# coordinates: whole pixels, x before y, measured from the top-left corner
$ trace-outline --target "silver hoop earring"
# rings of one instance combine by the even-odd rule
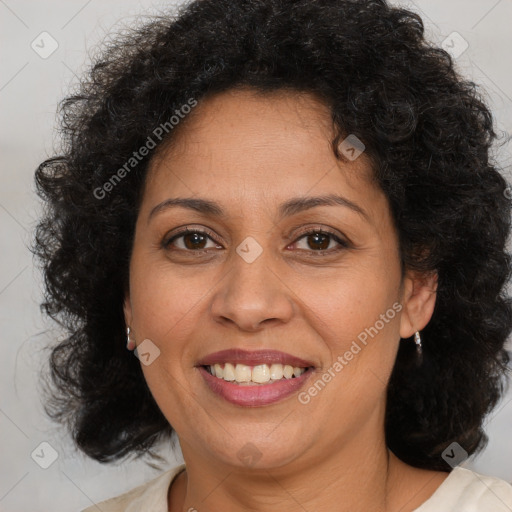
[[[135,343],[135,341],[130,339],[130,328],[128,325],[127,330],[127,343],[126,348],[130,351],[134,350],[136,346]]]
[[[414,341],[416,345],[416,365],[420,367],[423,362],[423,356],[422,343],[419,331],[415,331],[417,332],[414,335]]]
[[[416,331],[415,335],[414,333],[414,340],[416,344],[417,353],[420,354],[422,353],[422,344],[420,335],[419,331]]]

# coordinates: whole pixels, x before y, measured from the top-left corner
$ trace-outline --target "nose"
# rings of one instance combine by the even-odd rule
[[[289,322],[294,312],[292,297],[293,293],[278,274],[275,268],[275,260],[268,249],[263,251],[257,259],[249,263],[234,251],[232,255],[226,263],[227,273],[220,283],[219,287],[213,295],[211,305],[211,313],[217,322],[228,325],[235,325],[242,331],[257,331],[273,323],[277,325]]]

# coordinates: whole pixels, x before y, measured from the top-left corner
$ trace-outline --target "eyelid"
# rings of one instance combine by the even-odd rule
[[[322,226],[309,226],[302,229],[297,233],[294,234],[293,237],[295,240],[307,234],[321,233],[330,235],[336,238],[340,239],[348,244],[349,242],[347,238],[336,230],[332,230],[331,228],[327,228]]]

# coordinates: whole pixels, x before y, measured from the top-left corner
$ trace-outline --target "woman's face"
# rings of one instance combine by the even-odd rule
[[[175,143],[152,160],[137,223],[130,269],[130,294],[125,303],[125,315],[139,347],[144,375],[158,405],[179,436],[184,456],[235,466],[253,465],[273,469],[292,462],[298,466],[335,455],[344,445],[358,446],[362,457],[382,441],[386,387],[401,337],[408,337],[425,326],[433,310],[433,296],[408,275],[401,281],[398,241],[385,195],[371,180],[371,171],[364,153],[345,164],[336,159],[329,145],[333,135],[329,109],[312,96],[287,93],[258,96],[248,90],[232,90],[201,102],[176,134]],[[209,374],[201,365],[210,354],[233,349],[248,351],[281,351],[284,359],[274,353],[258,354],[252,359],[237,359],[236,352],[216,358],[229,380],[234,377],[224,363],[241,364],[238,376],[264,381],[270,371],[276,383],[240,385]],[[314,366],[299,377],[278,379],[287,361],[299,367]],[[193,206],[166,204],[170,198],[195,199]],[[339,201],[313,203],[311,198],[337,196]],[[200,201],[215,203],[215,208],[206,208]],[[291,361],[291,356],[304,360],[303,364]]]

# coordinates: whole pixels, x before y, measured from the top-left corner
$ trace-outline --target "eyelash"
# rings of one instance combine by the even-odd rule
[[[340,238],[334,233],[325,229],[314,229],[314,228],[298,234],[296,239],[291,243],[295,243],[305,237],[316,234],[327,235],[337,242],[340,245],[334,249],[309,250],[310,253],[319,256],[329,255],[350,247],[349,242]],[[202,229],[189,229],[187,228],[175,234],[170,238],[165,238],[162,242],[162,248],[168,250],[174,241],[188,234],[201,233],[199,234],[207,235],[214,243],[218,243],[215,239],[213,233],[208,230]],[[202,254],[207,252],[211,249],[199,249],[195,250],[181,249],[182,248],[176,250],[191,253]],[[303,249],[302,249],[299,251],[308,251]]]

